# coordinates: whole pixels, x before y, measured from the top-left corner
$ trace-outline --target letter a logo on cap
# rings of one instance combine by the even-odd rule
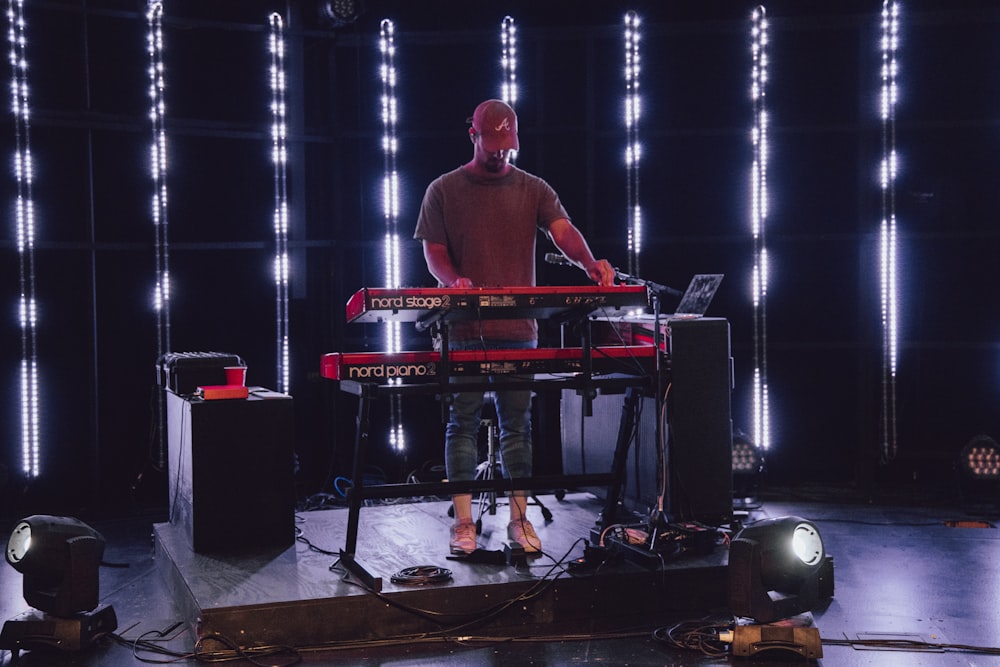
[[[492,99],[483,102],[477,106],[470,120],[474,131],[480,135],[484,149],[491,152],[502,150],[519,150],[519,144],[517,133],[517,117],[513,109],[502,100]]]

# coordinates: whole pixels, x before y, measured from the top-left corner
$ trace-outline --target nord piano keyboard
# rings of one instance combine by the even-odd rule
[[[592,286],[485,288],[362,288],[349,299],[346,305],[346,318],[348,322],[413,322],[424,323],[439,320],[521,318],[549,319],[573,315],[586,316],[595,312],[611,315],[630,310],[644,309],[649,303],[645,286],[620,285],[611,287]]]
[[[584,370],[583,348],[543,348],[524,350],[453,350],[447,354],[448,376],[467,376],[557,374],[579,373]],[[429,351],[390,353],[373,352],[351,353],[330,353],[323,355],[321,362],[321,375],[329,379],[381,383],[391,380],[406,382],[426,382],[440,379],[442,368],[440,353]],[[655,372],[655,347],[651,345],[622,346],[592,347],[590,358],[592,373],[600,374],[648,375]]]

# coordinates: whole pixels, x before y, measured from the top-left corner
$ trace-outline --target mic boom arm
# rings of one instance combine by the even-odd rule
[[[661,296],[666,295],[679,297],[683,295],[682,291],[651,281],[632,276],[621,271],[616,267],[612,267],[614,268],[616,278],[628,284],[638,285],[642,285]],[[560,253],[549,252],[544,255],[544,262],[551,264],[558,265],[577,266],[573,262],[564,255]]]
[[[639,278],[623,272],[615,268],[616,277],[627,284],[642,285],[654,293],[660,296],[668,295],[679,297],[683,295],[682,291],[648,280]]]

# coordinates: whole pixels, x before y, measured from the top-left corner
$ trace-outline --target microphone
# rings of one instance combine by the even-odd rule
[[[552,264],[561,265],[573,265],[573,263],[566,257],[562,254],[558,253],[550,253],[545,254],[544,258],[545,262]]]

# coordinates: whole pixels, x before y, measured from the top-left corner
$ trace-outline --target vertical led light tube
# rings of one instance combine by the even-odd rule
[[[768,25],[764,6],[759,6],[752,11],[751,28],[751,93],[753,124],[751,135],[753,152],[751,174],[751,221],[754,253],[752,282],[754,359],[753,380],[753,443],[764,451],[770,447],[770,435],[767,366],[767,336],[766,305],[768,274],[768,260],[765,234],[768,211],[767,167],[768,157],[768,117],[766,104]]]
[[[640,275],[639,260],[642,243],[642,219],[639,201],[639,165],[641,158],[641,147],[638,134],[641,111],[641,98],[639,94],[640,56],[640,19],[635,12],[631,11],[625,14],[624,25],[625,65],[624,69],[625,89],[624,110],[626,137],[625,162],[626,166],[627,214],[628,225],[627,234],[627,245],[629,273],[633,275]]]
[[[15,130],[14,174],[16,182],[16,239],[19,258],[20,284],[19,317],[22,348],[20,380],[22,471],[27,478],[37,478],[41,473],[40,414],[36,327],[37,321],[34,248],[35,240],[35,227],[32,188],[34,173],[29,137],[30,119],[29,91],[27,71],[26,25],[22,0],[12,0],[8,3],[9,41],[9,59],[12,71],[11,93]]]
[[[383,210],[385,226],[384,255],[385,273],[384,278],[386,287],[396,288],[400,286],[401,274],[398,226],[399,208],[399,182],[396,163],[398,144],[396,132],[397,116],[394,23],[388,19],[381,21],[379,45],[380,55],[382,146],[384,161],[383,184]],[[390,444],[395,451],[402,452],[406,449],[402,421],[402,403],[399,394],[392,394],[391,401]],[[386,351],[397,352],[401,350],[401,331],[399,322],[392,322],[387,325]]]
[[[154,308],[157,314],[158,354],[162,355],[170,350],[170,313],[169,254],[167,212],[167,194],[166,173],[167,169],[164,90],[165,86],[163,54],[162,13],[162,2],[150,1],[147,12],[148,34],[150,116],[152,129],[151,160],[151,174],[153,187],[152,208],[151,212],[155,235],[156,274],[155,279]]]
[[[147,47],[149,59],[148,73],[150,84],[149,89],[152,136],[150,159],[151,163],[152,197],[151,213],[154,230],[155,280],[153,307],[156,314],[157,342],[157,359],[162,358],[170,349],[170,308],[169,253],[167,215],[167,190],[166,175],[167,169],[164,90],[165,86],[165,76],[163,60],[162,2],[150,0],[147,7]],[[159,466],[166,467],[166,394],[161,390],[158,395],[159,438],[157,460]]]
[[[502,72],[501,99],[515,109],[518,101],[517,73],[517,37],[514,19],[508,15],[503,18],[501,24],[501,68]],[[508,160],[512,163],[517,159],[517,150],[511,150]]]
[[[503,79],[501,94],[502,99],[512,107],[518,102],[517,73],[517,39],[515,22],[511,16],[504,16],[501,25],[501,64]]]
[[[897,85],[898,65],[896,55],[898,43],[899,8],[894,0],[884,0],[881,18],[881,83],[880,112],[882,127],[882,157],[880,169],[881,201],[882,218],[880,228],[880,282],[882,338],[881,457],[884,462],[895,457],[898,448],[896,417],[897,330],[897,234],[895,210],[895,184],[897,172],[897,161],[895,127],[895,110],[897,99]]]
[[[289,324],[288,301],[289,282],[288,229],[287,162],[286,86],[284,27],[282,17],[277,13],[271,13],[270,20],[269,51],[271,60],[270,67],[272,159],[274,171],[274,202],[273,221],[275,240],[274,274],[276,289],[276,355],[278,390],[287,394],[289,390]]]

